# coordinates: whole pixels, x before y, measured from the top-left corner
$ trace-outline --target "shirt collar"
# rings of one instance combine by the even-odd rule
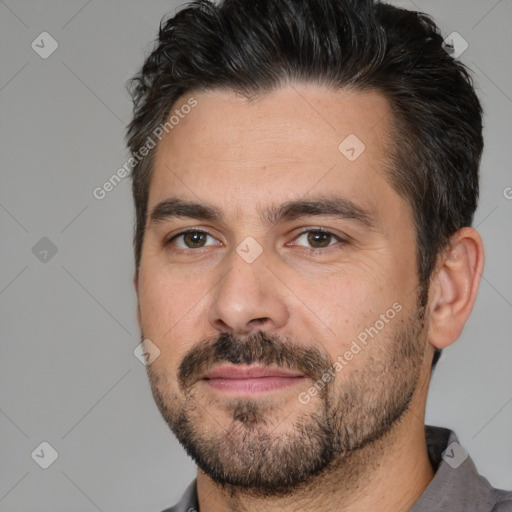
[[[434,477],[424,492],[413,506],[409,512],[444,512],[448,510],[455,512],[480,511],[491,511],[504,491],[493,489],[489,482],[478,473],[474,464],[464,448],[459,443],[456,434],[452,431],[445,428],[425,425],[425,435],[429,459],[435,472]],[[195,478],[187,488],[179,502],[171,511],[175,512],[199,512],[197,489],[197,482]]]

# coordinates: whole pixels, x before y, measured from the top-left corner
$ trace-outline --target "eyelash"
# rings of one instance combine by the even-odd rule
[[[341,249],[348,241],[332,232],[322,228],[308,228],[298,233],[294,239],[295,240],[308,233],[321,233],[330,235],[343,245],[338,249]],[[163,244],[165,248],[170,245],[174,245],[171,243],[179,237],[187,234],[188,233],[198,233],[213,237],[211,234],[203,230],[194,228],[190,228],[182,231],[165,240]],[[324,253],[329,249],[333,248],[336,244],[330,245],[323,248],[312,248],[301,246],[302,248],[312,254]],[[180,253],[189,253],[194,252],[198,253],[207,248],[208,247],[201,247],[196,249],[192,248],[184,249],[174,246],[173,251]]]

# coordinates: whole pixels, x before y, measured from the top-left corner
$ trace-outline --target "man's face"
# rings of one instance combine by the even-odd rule
[[[266,492],[284,492],[387,433],[406,410],[417,387],[421,367],[431,363],[423,357],[427,343],[418,296],[416,241],[411,207],[388,185],[386,143],[401,144],[389,139],[390,110],[385,99],[376,93],[338,91],[314,86],[287,87],[250,102],[226,90],[191,94],[198,103],[157,146],[150,189],[147,224],[138,279],[139,318],[142,334],[159,348],[160,356],[147,368],[154,397],[165,420],[198,464],[213,480]],[[190,97],[185,95],[174,107],[179,109]]]

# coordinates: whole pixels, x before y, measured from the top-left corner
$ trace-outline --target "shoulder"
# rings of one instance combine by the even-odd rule
[[[486,478],[479,473],[473,461],[466,450],[460,445],[454,432],[448,429],[430,426],[426,426],[426,441],[430,460],[435,473],[434,477],[423,494],[413,507],[410,512],[444,512],[448,510],[466,512],[512,512],[512,491],[498,489],[493,487]]]
[[[196,479],[194,479],[189,485],[185,491],[177,504],[173,506],[162,511],[163,512],[198,512],[198,503],[197,496]]]
[[[496,496],[496,504],[492,511],[493,512],[512,512],[512,491],[505,491],[497,489],[494,489],[494,493]]]

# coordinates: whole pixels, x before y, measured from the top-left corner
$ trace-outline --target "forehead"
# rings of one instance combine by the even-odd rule
[[[386,98],[378,92],[363,92],[351,90],[339,90],[313,85],[290,85],[251,100],[230,91],[220,90],[184,94],[175,104],[171,114],[176,113],[172,126],[156,147],[149,198],[149,207],[171,195],[181,195],[191,199],[212,202],[214,196],[219,202],[228,197],[237,197],[238,201],[229,200],[239,210],[257,197],[259,201],[285,201],[312,193],[324,194],[336,188],[347,197],[357,197],[366,203],[380,203],[394,193],[387,182],[389,127],[392,115]],[[179,109],[186,104],[196,104],[193,108]]]

